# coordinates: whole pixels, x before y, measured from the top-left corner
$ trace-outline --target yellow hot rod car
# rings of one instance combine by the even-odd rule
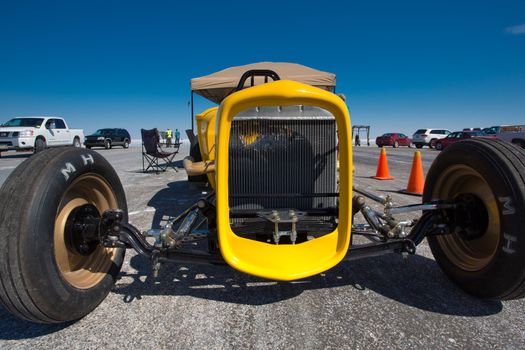
[[[114,170],[102,156],[88,149],[50,149],[31,157],[14,170],[0,190],[0,300],[5,308],[18,317],[35,322],[56,323],[78,319],[92,311],[109,293],[120,270],[125,249],[133,249],[151,261],[153,276],[157,275],[162,264],[167,262],[225,264],[245,273],[273,280],[297,280],[323,272],[344,261],[390,253],[415,254],[416,247],[426,237],[438,264],[456,284],[475,297],[497,299],[516,299],[525,296],[525,215],[525,151],[511,144],[487,139],[474,139],[453,144],[436,158],[427,175],[422,204],[395,207],[390,197],[383,197],[352,185],[352,154],[350,118],[346,104],[335,92],[335,75],[295,64],[266,62],[231,68],[192,81],[192,91],[219,105],[196,116],[197,136],[193,142],[192,155],[183,161],[189,177],[206,176],[210,184],[210,192],[160,229],[142,232],[127,222],[127,206],[123,188]],[[397,220],[396,215],[422,210],[418,220]],[[365,201],[365,197],[384,206],[382,210],[374,210]],[[206,248],[197,250],[192,243],[205,239]],[[354,236],[364,236],[368,243],[354,244]],[[363,215],[365,224],[354,223],[354,216]]]

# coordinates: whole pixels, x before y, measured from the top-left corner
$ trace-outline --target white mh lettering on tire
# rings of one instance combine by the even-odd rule
[[[511,215],[515,213],[515,209],[512,204],[512,198],[510,197],[498,197],[499,201],[502,203],[504,210],[502,210],[502,215]]]
[[[65,167],[61,169],[61,172],[65,178],[66,182],[69,178],[71,173],[72,173],[76,172],[76,168],[69,162],[68,161],[65,165]]]
[[[509,254],[511,254],[515,253],[515,249],[511,248],[512,243],[517,241],[517,237],[505,233],[503,234],[505,241],[506,239],[506,243],[502,248],[503,251]]]
[[[91,154],[83,155],[85,154],[81,155],[81,157],[85,166],[86,165],[89,163],[94,164],[94,160],[92,155]]]

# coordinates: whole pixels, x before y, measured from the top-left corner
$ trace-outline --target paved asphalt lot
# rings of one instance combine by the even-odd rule
[[[467,295],[453,285],[443,274],[433,259],[425,241],[418,248],[417,255],[405,262],[399,256],[391,255],[342,264],[323,274],[295,283],[272,282],[241,274],[227,267],[164,265],[158,280],[150,277],[149,262],[129,250],[119,281],[105,301],[92,313],[80,321],[65,325],[38,325],[16,320],[0,307],[0,349],[83,349],[246,348],[314,349],[325,348],[414,348],[525,349],[525,301],[498,302],[478,300]],[[185,171],[143,175],[139,148],[99,150],[116,167],[125,189],[132,223],[142,229],[159,226],[166,217],[181,211],[195,200],[205,188],[185,182]],[[378,147],[362,147],[354,150],[355,172],[354,182],[384,194],[406,187],[413,149],[388,149],[390,169],[396,180],[384,182],[368,179],[376,170]],[[27,159],[27,154],[4,154],[0,162],[0,179],[2,183],[15,166]],[[435,150],[422,149],[425,173],[437,154]],[[393,194],[400,205],[419,201],[417,197]],[[181,152],[180,160],[188,150]]]

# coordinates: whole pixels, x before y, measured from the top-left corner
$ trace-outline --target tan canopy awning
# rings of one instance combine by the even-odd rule
[[[277,73],[282,80],[291,80],[321,88],[326,90],[333,91],[336,83],[336,78],[335,74],[321,71],[297,64],[292,63],[270,62],[260,62],[241,66],[231,67],[209,75],[197,78],[191,79],[191,89],[198,94],[216,103],[220,104],[222,100],[234,91],[237,86],[242,75],[249,70],[271,70]],[[255,80],[255,85],[259,85],[265,82],[263,77],[257,77]],[[252,86],[249,79],[244,86]]]

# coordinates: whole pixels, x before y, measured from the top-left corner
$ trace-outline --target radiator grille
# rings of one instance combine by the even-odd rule
[[[335,194],[337,190],[336,175],[336,121],[330,113],[318,107],[291,106],[289,107],[262,107],[245,111],[236,116],[232,122],[229,155],[229,175],[230,209],[235,210],[248,210],[292,208],[302,210],[335,207],[337,198]]]

